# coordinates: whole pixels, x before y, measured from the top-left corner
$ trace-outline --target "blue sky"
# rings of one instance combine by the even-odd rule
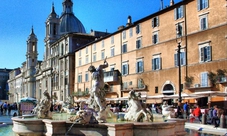
[[[12,69],[16,68],[21,67],[23,62],[26,61],[26,41],[31,31],[32,25],[36,35],[38,39],[38,59],[43,61],[44,46],[45,26],[45,22],[47,18],[51,11],[52,3],[54,3],[56,13],[60,16],[62,12],[62,0],[1,0],[0,9],[0,68],[5,68]],[[91,29],[101,31],[115,32],[119,26],[127,24],[127,18],[130,14],[133,22],[143,18],[155,12],[159,11],[160,7],[161,0],[73,0],[74,5],[73,6],[74,15],[82,22],[88,34]],[[164,7],[170,4],[170,0],[163,0]],[[176,3],[182,0],[175,0],[175,4]]]

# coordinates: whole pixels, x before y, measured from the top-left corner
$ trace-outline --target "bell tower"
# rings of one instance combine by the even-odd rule
[[[27,62],[26,60],[27,64],[26,62],[27,66],[27,69],[30,69],[35,68],[35,67],[37,63],[37,58],[38,54],[37,47],[37,42],[38,40],[35,34],[34,33],[33,26],[30,34],[27,40],[27,47],[26,58]]]
[[[37,64],[38,53],[37,48],[37,42],[38,40],[35,34],[34,33],[33,26],[30,34],[27,40],[27,44],[26,61],[26,68],[24,74],[24,84],[25,88],[24,91],[26,92],[26,96],[31,97],[35,97],[35,76],[36,70],[35,68]]]
[[[58,31],[60,19],[59,18],[55,11],[54,4],[53,2],[51,12],[47,19],[45,23],[46,25],[46,31],[45,42],[50,44],[54,42],[58,39],[58,33],[59,33]]]

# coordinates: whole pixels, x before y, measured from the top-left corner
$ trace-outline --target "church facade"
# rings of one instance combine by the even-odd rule
[[[38,54],[37,49],[37,44],[38,40],[32,27],[31,33],[28,38],[27,43],[26,61],[22,65],[22,67],[14,70],[10,73],[10,78],[8,81],[10,93],[12,94],[9,99],[13,102],[15,101],[18,102],[21,98],[26,97],[32,97],[37,99],[41,99],[44,91],[48,91],[55,100],[65,101],[74,91],[75,58],[74,51],[101,36],[109,34],[105,32],[91,31],[89,34],[87,34],[83,25],[78,18],[74,15],[73,10],[73,2],[70,0],[64,0],[62,4],[63,6],[63,11],[60,17],[56,14],[54,5],[52,5],[52,9],[45,23],[46,25],[45,47],[44,58],[42,61],[38,61],[37,58]]]

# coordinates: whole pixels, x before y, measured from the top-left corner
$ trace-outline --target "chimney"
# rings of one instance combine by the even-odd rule
[[[131,16],[128,16],[128,18],[127,22],[126,27],[132,24],[131,20]]]
[[[164,9],[163,8],[163,0],[161,0],[161,6],[160,10]]]
[[[170,0],[170,6],[174,5],[174,0]]]

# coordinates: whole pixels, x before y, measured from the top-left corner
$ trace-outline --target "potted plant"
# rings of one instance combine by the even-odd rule
[[[192,84],[194,79],[195,78],[191,76],[189,77],[190,76],[185,76],[185,85],[186,87],[190,87]]]
[[[226,76],[225,74],[227,73],[226,70],[218,69],[217,72],[217,81],[222,82],[225,80]]]
[[[217,81],[217,74],[216,74],[213,72],[209,71],[208,76],[209,79],[212,86],[214,86]]]

